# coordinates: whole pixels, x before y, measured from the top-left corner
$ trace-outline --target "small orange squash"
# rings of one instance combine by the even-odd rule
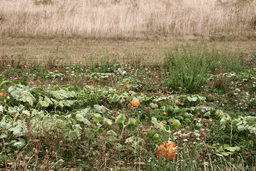
[[[127,83],[123,86],[126,88],[129,84]]]
[[[132,101],[130,104],[132,106],[137,106],[141,103],[139,101],[133,100]]]
[[[161,144],[158,148],[157,151],[157,156],[158,158],[162,156],[167,157],[165,158],[173,160],[175,155],[176,150],[178,154],[178,147],[177,149],[173,149],[177,146],[176,145],[175,143],[171,141],[171,142]]]
[[[176,99],[175,102],[178,106],[179,102],[178,99],[177,101]]]

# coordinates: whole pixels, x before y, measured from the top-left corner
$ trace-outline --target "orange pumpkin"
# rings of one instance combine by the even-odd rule
[[[159,146],[157,150],[157,156],[158,158],[162,156],[167,157],[165,158],[173,160],[175,155],[176,150],[178,154],[178,147],[175,151],[175,149],[172,149],[176,147],[176,144],[173,142],[167,142],[169,143],[164,143]]]
[[[175,102],[178,106],[179,102],[177,99]]]
[[[141,103],[139,101],[133,100],[132,101],[130,104],[132,106],[137,106]]]
[[[126,88],[129,84],[127,83],[123,86]]]
[[[5,97],[5,94],[4,93],[0,93],[0,97]]]

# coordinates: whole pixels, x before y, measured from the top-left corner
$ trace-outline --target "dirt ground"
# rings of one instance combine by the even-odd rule
[[[35,62],[43,63],[48,60],[52,60],[60,64],[80,63],[83,64],[89,63],[93,60],[99,62],[102,57],[108,57],[110,60],[115,58],[121,62],[132,62],[136,61],[150,64],[157,63],[159,64],[164,62],[165,53],[176,49],[177,48],[183,47],[192,51],[203,50],[205,45],[210,49],[215,48],[220,51],[224,49],[229,52],[240,53],[248,53],[255,52],[256,48],[256,41],[220,42],[202,41],[204,40],[196,41],[158,40],[131,40],[97,39],[87,39],[65,38],[12,38],[2,37],[0,40],[0,56],[4,55],[11,58],[26,60],[29,62]]]

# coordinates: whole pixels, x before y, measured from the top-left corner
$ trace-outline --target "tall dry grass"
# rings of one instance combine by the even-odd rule
[[[0,30],[2,36],[13,36],[17,37],[24,36],[56,36],[75,37],[73,36],[98,38],[103,37],[117,37],[121,38],[136,37],[176,37],[197,36],[206,38],[223,37],[240,37],[249,38],[256,37],[255,31],[256,21],[256,0],[238,0],[235,2],[231,0],[220,1],[198,0],[96,0],[5,0],[1,0],[0,7]]]

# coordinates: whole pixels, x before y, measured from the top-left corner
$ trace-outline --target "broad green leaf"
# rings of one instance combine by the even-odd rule
[[[153,137],[155,134],[155,130],[148,130],[147,135],[147,137],[152,138],[153,138]]]
[[[223,152],[224,151],[221,145],[218,150],[218,151]]]
[[[77,120],[82,122],[87,125],[90,125],[91,123],[81,115],[80,114],[76,114],[76,118]]]
[[[246,130],[246,125],[241,125],[237,126],[237,129],[240,131]]]
[[[104,123],[105,121],[108,125],[112,126],[112,120],[110,119],[104,118]]]
[[[101,94],[103,96],[107,95],[109,92],[105,90],[103,90]]]
[[[230,121],[231,121],[231,120],[230,116],[226,115],[227,116],[222,117],[220,121],[220,122],[222,125]]]
[[[223,111],[221,110],[217,110],[215,113],[215,115],[220,116],[218,117],[223,117],[224,115]]]
[[[232,152],[237,151],[235,150],[239,151],[240,149],[240,147],[236,146],[235,147],[231,147],[227,144],[222,145],[225,147],[223,148]]]
[[[45,112],[42,110],[39,111],[35,109],[31,109],[33,110],[29,112],[33,115],[31,116],[35,116],[38,115],[38,117],[41,113],[41,117],[42,115],[43,117]]]
[[[3,116],[0,115],[1,120],[6,121],[13,121],[13,118],[9,115],[1,115]]]
[[[115,141],[117,138],[117,134],[112,130],[110,130],[106,133],[109,134],[110,134],[108,138],[110,141]]]
[[[120,96],[119,96],[116,94],[115,93],[112,97],[112,95],[108,95],[108,98],[107,99],[109,103],[114,103],[119,101],[120,100]]]
[[[180,113],[184,114],[184,112],[185,114],[187,110],[185,109],[187,108],[182,108],[181,110],[180,108]]]
[[[153,98],[151,97],[146,96],[144,93],[141,93],[140,96],[136,97],[138,98],[138,101],[142,102],[143,101],[147,101]]]
[[[118,68],[119,73],[122,75],[126,74],[126,71],[121,68]]]
[[[67,125],[67,123],[61,119],[57,119],[56,124],[55,125],[60,127],[63,128]]]
[[[76,138],[80,136],[82,134],[80,134],[78,129],[73,129],[75,130],[70,130],[68,134],[68,136],[69,136],[72,141],[74,137],[75,138]]]
[[[98,113],[103,113],[107,110],[108,110],[105,106],[101,105],[101,106],[97,104],[95,105],[94,106],[95,112]]]
[[[83,115],[83,117],[87,116],[87,114],[91,109],[92,108],[88,107],[87,108],[80,110],[81,115]]]
[[[76,93],[73,91],[66,91],[62,89],[61,90],[53,91],[49,92],[53,95],[52,96],[58,99],[63,99],[67,98],[76,97]]]
[[[47,107],[51,104],[53,104],[51,100],[46,96],[45,97],[43,101],[43,99],[40,95],[39,97],[39,104],[43,107]]]
[[[19,112],[23,110],[24,108],[24,107],[21,103],[17,108],[18,113]]]
[[[193,102],[197,101],[197,97],[192,97],[188,96],[187,98],[190,102],[193,101]]]
[[[170,107],[169,105],[167,109],[171,111],[174,111],[174,107],[170,105]]]
[[[134,136],[132,136],[128,138],[125,140],[125,143],[132,142],[134,141]]]
[[[24,110],[23,109],[22,114],[24,114],[28,116],[30,116],[30,112],[28,110]]]
[[[127,126],[128,125],[136,125],[136,120],[133,118],[129,118]]]
[[[9,144],[13,144],[12,145],[16,142],[18,141],[15,140],[11,140]]]
[[[136,142],[134,138],[135,138],[133,135],[131,138],[130,136],[130,140],[128,137],[129,140],[127,141],[127,138],[126,140],[125,142],[131,141],[133,142],[132,145],[132,147],[136,148],[141,145],[142,145],[143,139],[139,137],[136,137],[136,139],[137,140]]]
[[[9,130],[14,132],[12,133],[16,136],[21,136],[24,134],[20,131],[22,130],[22,125],[18,125],[14,127],[9,129]]]
[[[15,142],[13,145],[13,146],[18,148],[19,149],[23,147],[24,145],[25,147],[25,140],[21,138],[19,138],[19,142]]]
[[[6,124],[4,125],[6,129],[7,130],[8,130],[12,127],[12,123],[10,122],[6,122],[8,123],[4,123]]]
[[[191,123],[191,120],[187,118],[185,118],[185,122],[187,123]]]
[[[94,123],[98,123],[102,121],[102,119],[103,119],[101,115],[97,113],[96,112],[93,116]]]
[[[205,113],[204,116],[205,117],[210,117],[211,115],[210,111],[209,111]]]
[[[44,89],[40,87],[37,87],[32,90],[34,94],[35,94],[39,95],[40,98],[40,95],[46,96],[48,95],[47,91],[46,93]]]
[[[220,122],[222,125],[226,123],[231,121],[231,116],[230,118],[229,114],[224,113],[222,110],[218,110],[215,112],[215,116],[216,115],[221,119]]]
[[[46,122],[50,122],[49,123],[53,121],[53,118],[49,116],[45,116],[44,118],[43,116],[43,120],[46,124]]]
[[[133,118],[129,118],[127,125],[127,129],[130,130],[136,130],[137,128],[136,120]]]
[[[155,103],[151,103],[149,104],[151,108],[156,109],[154,108],[158,108],[158,105]]]
[[[76,115],[78,114],[72,113],[71,112],[71,117],[72,119],[76,119]]]
[[[152,116],[151,121],[154,125],[156,128],[160,128],[160,130],[165,131],[166,131],[166,128],[164,126],[157,122],[157,120],[154,116],[153,118]]]
[[[159,140],[160,138],[159,134],[155,133],[152,139],[155,140]]]
[[[102,125],[98,123],[97,126],[98,124],[98,130],[97,128],[98,133],[102,133],[103,131]]]
[[[120,150],[122,147],[123,146],[119,143],[117,143],[115,147],[115,149],[116,149]]]
[[[130,93],[132,97],[136,97],[138,95],[133,91],[129,91],[129,95]],[[137,101],[139,100],[136,98],[132,98]]]
[[[19,98],[20,101],[27,102],[32,106],[33,106],[34,101],[36,101],[35,97],[29,92],[27,91],[22,91]]]
[[[0,134],[0,139],[8,138],[7,137],[7,135],[6,134],[2,134],[1,136]]]
[[[64,106],[64,105],[62,101],[58,101],[52,98],[51,97],[51,101],[53,101],[55,107],[59,107],[63,108]]]
[[[251,121],[256,121],[256,117],[254,116],[246,116],[246,120]]]
[[[256,131],[256,126],[252,127],[251,125],[248,129],[250,132],[251,133],[255,133]]]
[[[12,85],[14,86],[10,86],[7,91],[10,93],[14,91],[16,89],[16,85]]]
[[[63,100],[61,101],[63,104],[63,106],[67,106],[70,107],[76,102],[73,100]]]
[[[104,121],[107,125],[108,130],[111,130],[112,128],[112,120],[110,119],[104,118]]]
[[[203,124],[201,123],[197,123],[196,126],[198,127],[202,127]]]
[[[157,124],[157,128],[160,128],[160,130],[165,131],[166,131],[166,128],[162,125],[159,123]]]
[[[172,131],[179,128],[181,125],[180,121],[174,118],[171,118],[167,121],[172,123],[170,130]]]
[[[138,141],[133,141],[132,146],[133,148],[137,148],[138,146],[142,145],[143,139],[139,137],[136,137],[136,140]]]
[[[173,111],[176,113],[180,111],[179,107],[177,106],[175,106]]]
[[[0,90],[5,86],[3,85],[7,85],[13,83],[9,80],[3,80],[5,81],[1,81],[0,86]]]
[[[115,122],[120,126],[124,126],[124,122],[126,121],[126,118],[124,114],[120,114],[116,117]]]
[[[165,106],[161,106],[161,102],[160,104],[161,108],[160,109],[164,111],[168,110],[167,109],[167,107]]]
[[[175,116],[175,118],[181,120],[181,121],[184,120],[184,117],[183,117],[179,115],[180,116]]]
[[[122,99],[130,97],[128,96],[130,95],[126,92],[125,92],[123,93],[122,93],[120,97],[122,97]]]
[[[232,153],[225,152],[220,153],[225,156],[227,156],[231,154]]]
[[[193,116],[191,113],[185,112],[183,115],[188,118],[194,117]]]
[[[201,96],[196,96],[201,100],[199,101],[204,101],[206,98],[207,97]]]
[[[81,114],[83,117],[88,119],[90,115],[90,112],[91,108],[89,107],[86,108],[78,111],[75,113]]]
[[[156,118],[154,116],[153,118],[152,116],[151,121],[153,124],[157,124],[158,123]]]
[[[236,124],[238,126],[244,123],[244,121],[241,121]]]
[[[13,107],[8,107],[8,111],[11,115],[12,114],[17,112],[17,106]]]

